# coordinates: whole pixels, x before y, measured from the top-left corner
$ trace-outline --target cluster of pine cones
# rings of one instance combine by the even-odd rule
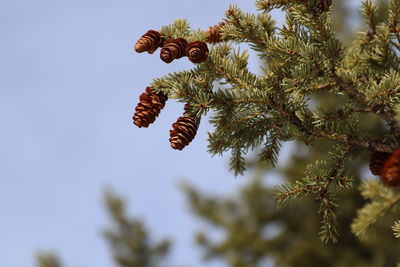
[[[200,63],[206,60],[208,56],[209,51],[206,43],[201,41],[196,41],[188,43],[184,38],[179,38],[164,40],[159,32],[153,30],[149,30],[139,39],[135,45],[135,52],[141,53],[147,51],[150,55],[159,47],[161,47],[160,58],[166,63],[171,63],[174,59],[178,59],[187,56],[191,62],[196,63]]]
[[[398,149],[390,153],[374,151],[371,153],[370,162],[369,166],[372,173],[376,175],[380,176],[384,184],[388,186],[395,187],[400,185],[400,149]]]
[[[161,110],[165,105],[165,103],[168,98],[166,95],[161,92],[155,92],[151,87],[147,87],[144,93],[140,94],[140,102],[137,104],[133,118],[134,124],[140,128],[143,127],[147,127],[154,122],[156,118],[159,114]],[[197,132],[198,127],[198,123],[195,118],[189,115],[188,113],[190,110],[190,105],[186,104],[184,108],[185,112],[184,112],[183,116],[179,117],[176,122],[172,124],[172,130],[170,130],[170,138],[169,140],[172,148],[176,150],[181,150],[191,142],[194,138]]]
[[[201,63],[207,59],[209,51],[206,43],[201,41],[196,41],[189,43],[183,38],[170,39],[165,40],[158,31],[149,30],[135,43],[135,51],[139,53],[146,52],[150,54],[154,53],[161,46],[160,58],[165,62],[169,63],[176,59],[187,56],[192,63]],[[141,94],[133,116],[133,121],[136,126],[140,127],[147,127],[154,122],[156,118],[164,107],[168,97],[164,93],[154,91],[152,87],[147,87],[144,93]],[[181,150],[193,140],[196,134],[198,127],[198,121],[194,117],[189,115],[191,106],[187,103],[184,108],[184,112],[182,116],[178,118],[176,122],[172,124],[172,130],[170,130],[170,142],[172,149]],[[216,43],[221,41],[220,28],[226,24],[222,23],[211,27],[205,33],[207,42],[212,43]]]

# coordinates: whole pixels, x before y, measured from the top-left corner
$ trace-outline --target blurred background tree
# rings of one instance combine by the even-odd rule
[[[122,267],[135,267],[158,266],[159,262],[166,256],[170,247],[170,242],[167,240],[160,241],[153,244],[150,239],[148,232],[143,222],[134,218],[130,218],[126,215],[125,202],[122,198],[111,191],[107,191],[105,194],[105,202],[107,210],[113,222],[113,226],[104,232],[104,236],[110,245],[111,252],[116,263]]]
[[[39,266],[44,267],[61,267],[62,265],[57,255],[56,254],[50,253],[39,253],[37,256],[37,261]]]
[[[314,199],[307,198],[299,199],[279,208],[274,194],[273,184],[298,181],[303,176],[306,166],[318,159],[325,159],[328,148],[333,144],[325,141],[313,146],[312,150],[302,143],[294,142],[285,145],[290,146],[291,156],[286,165],[280,165],[272,171],[267,165],[248,159],[246,163],[253,174],[248,183],[237,194],[229,196],[211,196],[184,182],[182,186],[193,214],[208,225],[205,230],[200,230],[195,236],[195,240],[203,252],[205,261],[218,260],[228,266],[240,267],[263,266],[330,266],[334,267],[357,266],[373,267],[378,266],[393,267],[399,262],[400,241],[396,240],[391,231],[391,224],[396,218],[389,214],[377,222],[373,227],[374,233],[364,240],[360,240],[352,233],[351,224],[358,210],[366,204],[366,200],[361,197],[358,187],[366,175],[368,154],[361,154],[358,160],[348,167],[355,178],[353,187],[345,191],[341,190],[332,191],[337,195],[337,203],[341,208],[336,219],[341,227],[339,241],[334,244],[324,244],[317,235],[320,230],[321,216],[318,211],[319,206]],[[104,197],[107,210],[114,225],[103,234],[109,244],[112,256],[117,266],[124,267],[137,267],[164,266],[163,261],[168,254],[171,242],[167,240],[152,242],[144,223],[135,218],[130,218],[126,215],[124,199],[108,190]],[[348,7],[345,0],[335,0],[332,15],[338,38],[347,45],[353,41],[357,27],[364,28],[362,24],[355,26],[360,20],[351,15],[356,13]],[[383,132],[383,126],[376,116],[365,116],[360,122],[360,127],[367,132],[376,131],[377,135]],[[340,105],[340,97],[324,93],[319,93],[312,96],[312,101],[326,107]],[[53,254],[39,254],[37,257],[38,267],[61,267],[60,261]],[[383,20],[387,14],[387,1],[378,1],[379,9],[379,19]],[[278,175],[280,181],[271,182],[269,177]]]

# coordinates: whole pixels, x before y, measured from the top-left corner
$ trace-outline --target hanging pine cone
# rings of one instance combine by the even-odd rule
[[[136,43],[135,46],[135,51],[139,53],[145,52],[146,51],[150,54],[154,53],[154,52],[157,48],[162,46],[164,42],[164,40],[159,32],[153,30],[149,30],[143,35],[141,37]]]
[[[212,43],[217,43],[221,41],[221,37],[220,30],[221,27],[225,26],[225,22],[220,22],[218,25],[212,26],[209,27],[205,34],[206,36],[207,42]]]
[[[184,115],[178,118],[176,122],[172,124],[172,130],[170,130],[170,138],[169,140],[172,148],[176,150],[181,150],[191,142],[194,138],[197,132],[198,125],[194,117],[187,115],[187,113],[190,107],[187,103],[184,108],[185,110]]]
[[[169,63],[173,61],[174,59],[178,59],[186,55],[185,50],[187,45],[187,41],[185,39],[181,38],[176,38],[178,39],[168,39],[164,44],[162,48],[160,53],[160,57],[164,62]]]
[[[314,8],[314,14],[318,15],[323,13],[328,12],[332,4],[332,0],[316,0]]]
[[[201,41],[195,41],[190,43],[189,43],[186,48],[186,54],[191,62],[195,63],[199,63],[205,61],[208,57],[208,55],[209,51],[206,43]]]
[[[400,149],[397,149],[387,158],[383,165],[381,176],[383,183],[389,186],[395,187],[400,185]]]
[[[382,169],[383,169],[383,165],[386,160],[391,154],[389,153],[374,151],[373,151],[370,156],[370,162],[369,167],[371,171],[374,175],[381,175]]]
[[[145,92],[140,95],[140,102],[137,104],[133,118],[134,124],[141,128],[142,127],[147,127],[154,122],[156,118],[159,114],[162,108],[164,108],[166,100],[168,99],[166,95],[162,93],[157,93],[153,91],[151,87],[147,87]]]

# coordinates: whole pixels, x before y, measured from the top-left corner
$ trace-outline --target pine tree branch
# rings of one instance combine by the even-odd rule
[[[383,120],[387,122],[390,128],[392,133],[400,133],[400,129],[394,117],[394,114],[390,114],[379,112],[380,108],[376,106],[371,106],[368,102],[365,96],[356,90],[355,89],[355,88],[345,81],[340,77],[333,70],[332,76],[340,90],[343,92],[347,93],[347,94],[350,98],[354,100],[362,107],[367,107],[373,112],[383,119]]]
[[[382,216],[387,212],[393,209],[396,205],[400,204],[400,196],[399,192],[386,187],[374,179],[369,181],[365,181],[360,187],[361,192],[364,198],[372,200],[370,202],[360,209],[358,211],[357,216],[354,220],[351,226],[353,233],[354,233],[361,238],[365,238],[367,229],[371,227],[375,223],[378,218]]]
[[[310,164],[307,169],[307,175],[303,182],[297,182],[292,186],[285,185],[276,187],[278,192],[277,197],[278,201],[282,204],[286,202],[289,198],[305,196],[311,193],[316,194],[315,202],[320,202],[329,195],[329,188],[332,183],[340,185],[343,187],[347,187],[350,181],[346,177],[346,182],[342,176],[344,163],[351,150],[351,146],[347,146],[343,149],[342,147],[333,153],[333,162],[329,165],[324,161],[317,161],[315,166]],[[324,168],[328,166],[329,168],[329,172],[325,172]]]
[[[238,9],[233,6],[231,6],[226,12],[227,20],[231,23],[236,27],[243,33],[243,37],[252,43],[257,47],[261,49],[261,50],[267,48],[267,45],[264,40],[259,39],[254,33],[253,25],[251,24],[246,27],[243,26],[239,17],[237,13]],[[242,15],[241,12],[240,10],[240,15]]]
[[[330,152],[331,157],[331,161],[317,161],[313,164],[307,166],[306,176],[301,181],[297,181],[291,185],[290,183],[282,185],[276,187],[277,193],[278,204],[284,204],[290,199],[296,197],[304,197],[311,194],[317,195],[314,200],[320,204],[319,214],[322,214],[320,237],[323,242],[329,242],[327,241],[337,242],[338,229],[338,224],[335,213],[338,206],[334,203],[335,197],[329,190],[332,183],[346,189],[351,185],[351,181],[348,177],[344,176],[344,166],[352,148],[349,145],[343,148],[342,146],[336,147],[334,151]]]
[[[396,198],[396,199],[382,203],[372,203],[365,206],[359,211],[357,219],[353,222],[352,227],[353,231],[357,236],[361,236],[365,235],[366,230],[372,226],[376,221],[376,219],[382,216],[400,202],[400,197]]]
[[[263,10],[264,12],[268,12],[274,9],[279,8],[287,8],[294,4],[296,4],[303,1],[295,0],[268,0],[270,1],[264,0],[257,0],[256,2],[256,6],[258,10]]]
[[[331,193],[327,192],[321,202],[319,213],[322,213],[321,229],[319,233],[322,242],[327,243],[331,241],[336,244],[337,240],[338,232],[339,225],[336,216],[336,212],[337,206],[334,201],[334,197]]]
[[[355,137],[341,134],[333,133],[328,133],[324,131],[320,130],[319,131],[306,127],[302,122],[296,115],[294,112],[286,112],[285,114],[289,119],[291,123],[295,126],[302,132],[308,135],[326,138],[332,140],[358,147],[374,150],[382,152],[392,152],[393,148],[386,144],[370,141],[361,140]]]
[[[375,106],[371,106],[368,102],[365,96],[359,92],[351,85],[338,76],[335,70],[336,69],[333,65],[331,69],[332,73],[332,77],[341,91],[346,93],[349,97],[357,102],[362,107],[368,107],[381,118],[388,123],[391,133],[400,133],[400,129],[397,122],[394,118],[394,114],[381,113],[379,107]],[[368,1],[363,3],[362,12],[368,24],[372,30],[368,36],[368,40],[371,41],[376,33],[376,26],[377,20],[376,16],[377,10],[376,4]],[[321,25],[320,20],[315,15],[312,19],[321,34],[321,37],[324,39],[334,38],[331,34],[325,31],[325,25]],[[393,18],[390,24],[389,23],[389,28],[397,34],[398,40],[400,44],[400,35],[395,26],[397,22],[397,15],[399,15],[395,12]],[[398,6],[396,10],[399,9],[400,9]]]

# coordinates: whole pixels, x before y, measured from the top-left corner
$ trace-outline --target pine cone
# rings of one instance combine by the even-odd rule
[[[186,54],[191,62],[195,63],[199,63],[205,61],[208,57],[208,55],[209,51],[206,43],[201,41],[195,41],[190,43],[189,43],[186,48]]]
[[[375,151],[373,151],[370,156],[370,162],[369,167],[371,171],[374,175],[381,175],[382,169],[383,169],[383,165],[386,160],[390,155],[390,153],[381,152]]]
[[[323,13],[328,12],[332,4],[332,0],[316,0],[316,2],[314,8],[314,14],[318,15]]]
[[[153,30],[149,30],[136,42],[135,47],[135,51],[139,53],[145,52],[146,51],[150,54],[154,53],[154,51],[158,49],[157,48],[162,46],[164,42],[164,40],[159,32]]]
[[[168,39],[164,44],[162,48],[160,53],[160,57],[164,62],[169,63],[173,61],[174,59],[178,59],[186,55],[185,50],[187,45],[187,41],[185,39],[181,38],[176,38],[178,39]]]
[[[140,95],[140,102],[137,104],[133,118],[134,124],[138,126],[139,128],[143,127],[147,127],[154,122],[156,118],[159,114],[162,108],[164,108],[166,100],[169,98],[162,93],[153,92],[151,87],[147,87],[145,92]]]
[[[383,183],[389,186],[395,187],[400,185],[400,149],[397,149],[387,158],[383,165],[381,176]]]
[[[170,130],[170,138],[169,140],[172,148],[176,150],[181,150],[191,142],[194,138],[197,132],[198,126],[194,117],[187,115],[187,113],[190,107],[187,103],[184,108],[185,110],[184,115],[178,118],[176,122],[172,124],[172,130]]]
[[[220,22],[218,25],[212,26],[209,27],[205,34],[206,34],[206,36],[207,42],[212,43],[217,43],[221,41],[221,37],[220,30],[221,27],[225,26],[225,22]]]

